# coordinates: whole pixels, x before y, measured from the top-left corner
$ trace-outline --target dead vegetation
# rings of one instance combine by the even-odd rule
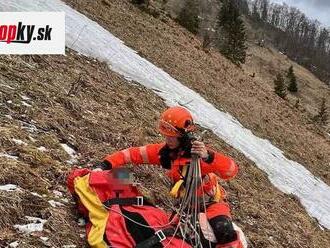
[[[323,96],[329,98],[330,94],[329,86],[322,82],[306,69],[294,62],[288,59],[286,55],[280,53],[275,49],[271,47],[260,47],[250,42],[248,52],[249,55],[246,63],[243,67],[247,74],[251,74],[255,73],[255,80],[260,81],[264,88],[273,88],[273,81],[277,73],[281,73],[285,74],[289,67],[293,65],[295,74],[297,78],[298,89],[298,93],[289,95],[288,98],[289,103],[293,106],[298,102],[298,106],[295,106],[306,118],[310,120],[317,114],[319,107],[319,103]]]
[[[259,137],[268,139],[275,145],[285,152],[286,156],[304,165],[315,175],[330,184],[329,172],[330,168],[330,146],[329,137],[325,131],[317,126],[303,113],[292,104],[279,98],[274,92],[272,87],[266,86],[264,82],[250,77],[242,70],[233,65],[217,52],[213,50],[207,53],[202,49],[202,42],[197,38],[173,21],[169,19],[166,23],[147,14],[126,0],[113,0],[109,6],[104,6],[100,0],[84,2],[73,0],[65,0],[71,6],[97,22],[138,52],[142,56],[163,69],[184,84],[199,93],[218,108],[230,113],[240,121],[246,128],[250,129]]]
[[[85,246],[84,232],[84,228],[77,226],[77,216],[66,189],[65,183],[67,174],[70,170],[73,163],[69,154],[63,149],[62,144],[66,144],[76,151],[78,161],[74,164],[86,166],[86,164],[98,160],[111,151],[128,146],[140,144],[157,139],[158,135],[154,129],[153,124],[157,118],[157,114],[165,105],[150,92],[136,85],[128,84],[116,74],[109,71],[105,65],[74,54],[68,51],[68,57],[32,56],[5,56],[0,60],[1,67],[7,69],[0,72],[0,103],[1,117],[0,140],[1,146],[0,155],[0,185],[13,184],[19,186],[19,190],[9,191],[0,191],[0,207],[2,215],[0,219],[1,247],[5,247],[10,243],[18,240],[22,247],[45,247],[49,246],[60,247],[71,244],[80,247]],[[12,225],[26,223],[25,216],[32,216],[48,220],[42,232],[35,232],[29,235],[18,235]],[[49,202],[53,200],[60,202],[63,206],[52,207]],[[60,191],[63,195],[63,199],[55,196],[53,191]],[[47,241],[40,240],[41,236],[49,237]],[[27,102],[28,106],[21,101]]]
[[[4,213],[0,218],[0,248],[18,240],[22,248],[43,247],[62,247],[66,245],[86,246],[83,227],[78,225],[76,212],[65,187],[65,177],[72,167],[71,157],[63,150],[61,143],[69,145],[77,153],[77,165],[85,166],[103,157],[107,153],[130,146],[160,141],[160,137],[155,128],[159,114],[165,107],[163,101],[150,91],[134,83],[129,83],[113,72],[104,64],[79,55],[68,50],[66,56],[2,56],[0,60],[0,153],[8,156],[0,156],[0,185],[12,183],[19,186],[21,191],[0,192],[0,212]],[[260,86],[231,65],[215,52],[205,54],[199,48],[200,42],[172,23],[162,24],[154,19],[148,20],[141,10],[125,1],[107,1],[107,11],[100,22],[109,25],[109,29],[138,51],[199,92],[216,105],[234,114],[249,128],[281,145],[287,153],[301,161],[314,162],[309,166],[319,175],[328,170],[326,164],[329,160],[327,142],[322,134],[316,134],[315,127],[306,125],[304,118],[266,91],[259,94]],[[236,180],[223,183],[228,192],[235,222],[241,226],[249,239],[250,247],[266,248],[271,247],[302,248],[325,247],[330,245],[329,231],[322,231],[315,220],[309,217],[296,198],[285,195],[272,186],[266,175],[240,153],[210,133],[205,140],[222,152],[233,157],[240,166],[240,173]],[[134,168],[142,190],[162,206],[166,207],[168,181],[157,166]],[[47,219],[43,232],[35,232],[30,235],[18,234],[12,225],[26,223],[25,215]],[[147,24],[141,29],[148,38],[138,37],[133,25],[136,20]],[[92,9],[99,1],[89,2],[88,12],[93,13]],[[48,201],[59,201],[63,206],[52,207]],[[298,126],[291,132],[286,129],[287,123]],[[296,148],[302,138],[306,141],[301,149]],[[289,133],[295,136],[294,141],[287,140]],[[40,236],[49,237],[48,241],[41,240]],[[87,8],[81,1],[80,10]],[[63,193],[61,197],[56,196],[55,191]],[[128,12],[133,20],[126,20]],[[247,83],[252,90],[244,90]],[[155,35],[151,35],[151,29],[155,31]],[[200,86],[195,82],[203,82]],[[125,24],[129,30],[124,30]],[[313,154],[318,149],[317,155]]]
[[[11,183],[19,186],[23,191],[1,192],[0,199],[0,206],[2,214],[0,229],[2,247],[18,239],[22,247],[35,247],[60,246],[73,244],[79,247],[85,247],[84,229],[78,225],[76,212],[71,201],[64,201],[54,195],[54,190],[62,192],[64,199],[70,199],[65,187],[65,178],[72,165],[66,162],[71,158],[61,147],[61,143],[71,144],[79,155],[78,164],[85,166],[92,161],[99,160],[109,152],[129,146],[160,141],[155,126],[159,113],[166,107],[161,100],[148,90],[137,85],[129,84],[108,69],[102,64],[77,55],[69,51],[66,57],[45,57],[41,64],[34,65],[35,69],[21,70],[17,81],[15,73],[1,73],[1,83],[15,88],[15,94],[11,94],[6,87],[1,87],[1,151],[18,159],[0,157],[1,164],[0,185]],[[230,147],[213,135],[207,135],[206,141],[225,153],[230,155],[240,164],[241,172],[236,180],[224,184],[230,194],[229,198],[232,206],[235,220],[244,230],[249,238],[251,247],[317,247],[329,242],[328,232],[324,232],[319,229],[316,222],[308,216],[297,200],[281,193],[272,186],[265,175],[241,154]],[[164,177],[159,167],[140,167],[135,169],[137,179],[141,184],[140,189],[162,207],[167,208],[170,203],[167,199],[168,178]],[[12,225],[26,223],[25,215],[47,219],[43,232],[36,232],[29,235],[18,235]],[[79,69],[89,82],[88,87],[77,92],[75,96],[68,96],[67,91],[73,81],[80,77],[74,73]],[[22,107],[9,105],[7,101],[17,102],[20,95],[30,96],[32,108],[27,114],[20,112]],[[19,65],[22,57],[3,57],[0,63],[14,67]],[[63,99],[71,100],[80,107],[80,115],[73,114],[71,109]],[[65,205],[58,207],[53,207],[49,204],[50,200],[58,201]],[[48,237],[49,241],[41,241],[40,236]],[[41,68],[45,61],[52,66]],[[33,191],[41,196],[32,195]],[[96,71],[92,76],[89,71]]]

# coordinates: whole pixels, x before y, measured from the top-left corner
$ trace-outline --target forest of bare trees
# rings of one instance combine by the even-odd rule
[[[271,3],[267,0],[238,0],[242,6],[249,5],[249,11],[248,15],[255,25],[259,27],[263,27],[266,34],[270,39],[274,46],[284,53],[293,60],[310,70],[323,81],[330,84],[330,29],[322,26],[317,20],[313,20],[309,18],[297,8],[282,4],[282,5]]]

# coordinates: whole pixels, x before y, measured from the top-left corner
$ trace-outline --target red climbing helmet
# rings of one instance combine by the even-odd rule
[[[160,118],[159,125],[159,129],[160,133],[167,136],[176,137],[181,137],[183,134],[194,131],[196,127],[193,121],[193,119],[191,114],[186,108],[179,106],[175,106],[177,107],[171,107],[162,113]]]

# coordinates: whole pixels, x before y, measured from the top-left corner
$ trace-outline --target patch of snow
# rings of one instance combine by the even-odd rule
[[[21,121],[22,125],[23,125],[22,129],[26,129],[29,133],[34,133],[38,132],[38,128],[34,125],[26,122]]]
[[[44,223],[48,221],[46,220],[44,220],[40,218],[36,217],[29,216],[25,216],[25,217],[28,221],[37,222]]]
[[[63,193],[57,190],[53,190],[53,195],[54,193],[55,197],[59,198],[63,196]]]
[[[29,192],[34,196],[36,196],[41,198],[43,197],[39,194],[35,192]]]
[[[47,150],[48,149],[43,146],[41,146],[36,149],[43,152],[46,152]]]
[[[15,241],[11,243],[10,242],[9,247],[12,248],[17,248],[19,244],[19,242],[17,241]]]
[[[76,245],[63,245],[63,248],[76,248]]]
[[[67,144],[61,143],[62,148],[71,156],[74,156],[76,154],[75,150],[68,146]]]
[[[27,107],[31,107],[33,106],[24,101],[21,101],[22,105]]]
[[[0,190],[3,191],[16,191],[18,188],[18,186],[13,184],[8,184],[4,185],[0,185]]]
[[[14,225],[15,230],[16,229],[18,229],[19,232],[28,234],[32,232],[39,232],[43,231],[43,226],[47,221],[40,218],[33,217],[27,216],[25,216],[27,220],[31,222],[31,223],[23,225]]]
[[[4,157],[9,159],[18,160],[18,157],[17,156],[13,156],[6,153],[0,153],[0,157]]]
[[[0,84],[0,86],[6,87],[6,88],[10,89],[14,89],[14,88],[6,84]]]
[[[65,203],[69,203],[69,200],[66,198],[62,198],[61,201]]]
[[[11,120],[14,118],[10,115],[5,115],[5,117]]]
[[[12,138],[14,139],[12,139],[16,145],[27,145],[27,143],[19,139]]]
[[[77,157],[76,158],[72,158],[69,160],[64,161],[68,164],[72,165],[77,163],[78,162]]]
[[[49,240],[49,238],[47,237],[41,236],[40,239],[45,242]]]
[[[7,103],[12,104],[13,103],[12,100],[8,100]]]
[[[70,164],[72,164],[77,163],[78,155],[77,155],[75,150],[68,146],[67,144],[61,143],[62,148],[66,151],[69,156],[70,154],[71,159],[67,161],[66,162]]]
[[[32,142],[36,142],[36,138],[35,140],[32,136],[29,136],[29,138]]]
[[[186,103],[187,107],[193,114],[200,125],[211,130],[223,140],[241,152],[248,158],[255,162],[258,167],[267,173],[270,181],[284,193],[296,195],[311,216],[316,218],[322,226],[330,229],[330,187],[321,180],[317,178],[302,165],[286,158],[281,150],[274,146],[267,140],[257,137],[249,130],[245,128],[231,115],[220,111],[194,91],[183,85],[161,69],[157,67],[138,55],[136,51],[128,47],[119,39],[95,22],[58,0],[11,0],[10,2],[4,1],[0,2],[0,11],[64,11],[66,15],[66,46],[84,55],[107,62],[111,69],[127,78],[130,78],[150,89],[157,89],[156,94],[166,100],[166,104],[170,106]]]
[[[92,115],[94,115],[94,113],[92,111],[86,110],[86,113],[88,113]]]
[[[32,99],[24,95],[21,95],[21,98],[26,101],[30,100]]]
[[[86,224],[86,222],[84,218],[79,218],[78,221],[78,226],[85,226]]]
[[[49,200],[48,202],[51,206],[55,208],[55,207],[59,207],[64,206],[64,204],[53,200]]]

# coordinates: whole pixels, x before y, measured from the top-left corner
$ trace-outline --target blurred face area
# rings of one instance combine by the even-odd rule
[[[176,137],[169,136],[165,136],[165,141],[169,148],[172,149],[178,148],[180,144],[179,139]]]

